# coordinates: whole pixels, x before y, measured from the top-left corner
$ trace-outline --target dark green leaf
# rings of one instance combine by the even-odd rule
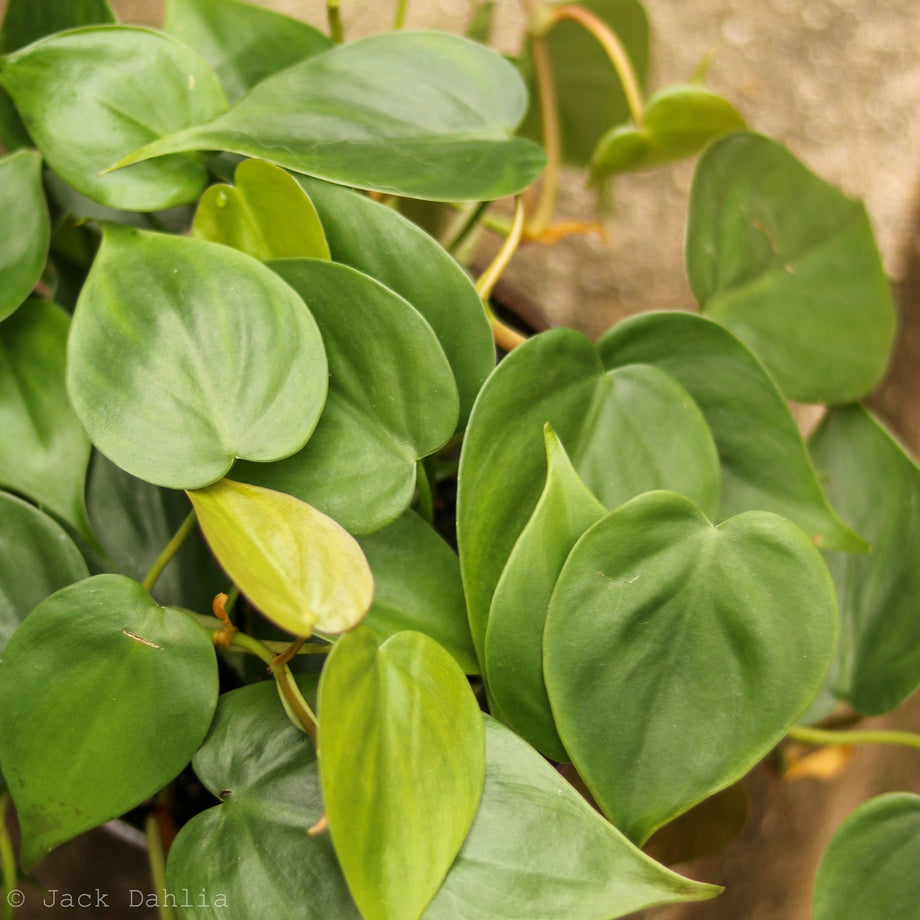
[[[121,166],[176,152],[218,149],[268,160],[297,172],[356,187],[421,198],[441,200],[482,200],[502,197],[525,189],[546,164],[542,149],[512,134],[524,114],[527,91],[511,65],[491,50],[458,37],[432,32],[397,32],[370,37],[335,47],[264,80],[225,115],[147,145],[121,161]]]
[[[333,842],[348,885],[366,920],[412,920],[419,917],[439,888],[465,838],[476,813],[483,788],[485,765],[484,730],[479,708],[464,674],[451,656],[429,637],[417,632],[399,632],[378,647],[371,631],[362,626],[339,639],[329,656],[320,680],[318,744],[323,795]]]
[[[755,134],[735,134],[712,145],[700,161],[692,188],[687,243],[687,265],[690,282],[704,312],[733,331],[766,365],[787,397],[804,402],[847,402],[867,394],[878,382],[886,367],[895,330],[895,309],[865,208],[813,174],[780,144]]]
[[[332,47],[330,39],[307,23],[241,0],[167,0],[164,30],[199,52],[216,72],[230,101],[235,102],[255,85],[276,72]]]
[[[115,18],[107,0],[31,0],[8,0],[0,34],[0,54],[6,54],[53,33],[81,26],[101,24],[114,24]]]
[[[329,361],[329,394],[317,429],[303,450],[278,464],[240,464],[233,477],[291,494],[319,508],[354,533],[371,533],[396,519],[409,506],[414,492],[417,460],[441,447],[455,430],[457,415],[457,393],[449,365],[430,326],[407,302],[371,278],[346,266],[325,261],[292,259],[272,262],[271,267],[307,301],[320,327]]]
[[[150,482],[172,488],[200,488],[224,476],[237,456],[264,462],[290,455],[306,442],[322,410],[326,387],[326,365],[320,333],[302,300],[272,272],[252,258],[227,247],[200,240],[142,232],[108,224],[100,250],[80,297],[71,332],[68,357],[68,389],[76,410],[96,446],[123,469]]]
[[[788,521],[768,512],[746,512],[714,528],[690,501],[673,493],[654,491],[625,504],[589,529],[571,552],[554,590],[544,632],[544,676],[558,732],[580,775],[605,813],[629,838],[641,843],[658,827],[742,776],[781,739],[821,688],[833,655],[838,624],[833,585],[820,555],[805,534]]]
[[[728,330],[698,315],[675,311],[637,315],[618,324],[598,342],[598,349],[607,368],[639,363],[654,364],[675,377],[687,389],[704,414],[718,449],[722,475],[722,518],[747,510],[769,510],[789,518],[810,534],[818,547],[860,552],[869,548],[832,510],[820,486],[801,435],[781,393],[757,359]]]
[[[31,139],[16,110],[12,100],[7,92],[0,87],[0,144],[10,153],[20,148],[31,146]]]
[[[212,119],[227,107],[223,92],[213,70],[191,50],[163,33],[135,27],[104,26],[83,28],[44,39],[0,60],[0,83],[10,93],[27,128],[49,166],[78,191],[105,206],[150,212],[196,199],[207,183],[207,171],[197,156],[175,155],[113,173],[99,174],[133,150],[160,137]]]
[[[138,583],[117,575],[100,575],[63,588],[35,608],[10,640],[0,663],[0,760],[17,809],[23,836],[21,862],[28,870],[55,846],[141,803],[177,775],[203,741],[217,701],[218,686],[215,653],[209,637],[188,615],[159,607]]]
[[[30,150],[21,150],[0,159],[0,211],[3,215],[3,221],[0,225],[0,320],[6,318],[25,301],[41,277],[47,260],[51,232],[49,215],[42,188],[40,154]]]

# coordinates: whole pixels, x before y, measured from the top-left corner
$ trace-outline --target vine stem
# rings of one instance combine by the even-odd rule
[[[532,35],[530,39],[542,125],[542,139],[547,158],[547,165],[541,180],[540,195],[536,208],[528,224],[528,235],[537,237],[546,230],[556,209],[561,165],[561,135],[558,108],[551,62],[545,38],[541,35]]]
[[[290,643],[270,640],[260,640],[253,637],[244,632],[238,630],[233,633],[230,642],[230,646],[253,654],[270,666],[276,654],[280,654],[290,647]],[[220,620],[214,617],[190,611],[184,611],[193,617],[204,628],[216,633],[221,631],[226,627]],[[296,654],[327,654],[332,646],[311,645],[302,646]]]
[[[171,540],[157,558],[142,582],[143,587],[149,592],[153,588],[163,571],[176,554],[197,523],[195,512],[191,510]]]
[[[309,736],[315,747],[317,744],[317,718],[303,696],[286,662],[282,660],[284,655],[273,656],[271,668],[274,677],[285,702],[288,713]]]
[[[820,745],[842,745],[846,746],[862,744],[890,744],[910,747],[920,750],[920,735],[911,732],[892,730],[863,730],[859,731],[822,729],[798,726],[793,726],[787,733],[787,738],[804,743]]]
[[[408,6],[408,0],[398,0],[392,28],[394,32],[403,29],[405,22]]]
[[[0,879],[2,883],[3,899],[0,903],[1,914],[3,920],[12,920],[16,909],[8,898],[9,893],[16,889],[18,881],[17,863],[12,843],[7,826],[7,814],[9,809],[10,799],[9,792],[0,792]]]
[[[166,855],[159,824],[155,813],[151,810],[145,820],[145,834],[147,843],[149,863],[153,885],[155,892],[167,891],[166,864]],[[168,902],[168,898],[158,898],[158,914],[161,920],[177,920],[176,913]]]
[[[330,36],[333,42],[340,44],[344,42],[344,31],[341,18],[339,0],[326,0],[327,18],[329,28]]]

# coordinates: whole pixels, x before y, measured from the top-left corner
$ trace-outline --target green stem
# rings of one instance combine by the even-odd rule
[[[143,580],[143,587],[149,591],[153,588],[163,571],[176,554],[197,523],[195,512],[191,511],[171,540],[160,554]]]
[[[326,4],[328,25],[331,39],[336,43],[340,44],[344,42],[344,31],[340,14],[339,0],[327,0]]]
[[[148,849],[148,856],[150,869],[154,890],[157,894],[167,891],[166,866],[166,856],[159,825],[155,813],[151,810],[145,820],[145,833]],[[158,901],[158,914],[161,920],[177,920],[176,913],[165,897],[160,897]]]
[[[485,213],[491,202],[485,201],[476,204],[452,235],[442,243],[443,248],[452,255],[456,255],[476,227],[483,220]]]
[[[408,6],[408,0],[398,0],[392,28],[394,31],[403,29],[405,22]]]
[[[537,236],[547,229],[556,210],[561,166],[561,131],[559,121],[558,105],[550,58],[545,38],[541,35],[532,35],[530,40],[542,125],[542,139],[547,158],[547,165],[541,180],[540,195],[536,209],[529,222],[528,230],[531,236]]]
[[[240,595],[240,589],[236,584],[232,584],[227,593],[227,599],[224,605],[224,609],[228,616],[232,613],[234,607]]]
[[[418,505],[419,514],[430,524],[433,524],[434,515],[433,510],[433,497],[432,490],[427,468],[422,460],[417,460],[417,469]]]
[[[10,802],[9,792],[1,792],[0,797],[0,879],[2,883],[3,899],[1,903],[3,920],[12,920],[16,908],[7,898],[8,894],[17,888],[18,879],[17,864],[12,842],[7,827],[7,814]]]
[[[288,714],[294,718],[299,726],[309,735],[315,747],[317,743],[317,718],[301,693],[292,673],[286,663],[280,662],[276,659],[271,663],[271,668],[279,689],[287,705]]]
[[[920,735],[911,732],[892,730],[881,730],[843,731],[796,726],[792,726],[787,733],[788,738],[800,742],[819,745],[841,745],[846,746],[864,744],[890,744],[910,747],[920,750]]]

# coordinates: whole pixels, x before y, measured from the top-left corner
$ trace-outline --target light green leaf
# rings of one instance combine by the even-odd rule
[[[719,506],[719,471],[716,450],[704,418],[686,390],[669,375],[651,366],[634,365],[605,373],[597,350],[585,336],[569,328],[539,334],[511,353],[489,378],[474,408],[461,454],[458,489],[458,543],[472,633],[481,662],[487,616],[493,593],[512,548],[536,506],[545,481],[544,424],[550,424],[566,450],[577,473],[602,504],[611,508],[649,489],[666,488],[686,494],[712,515]]]
[[[374,575],[375,589],[374,601],[364,621],[380,642],[401,630],[417,630],[432,638],[451,654],[466,674],[479,674],[479,669],[471,639],[457,555],[436,531],[414,512],[409,511],[381,531],[358,539]]]
[[[549,764],[517,736],[486,715],[486,779],[479,811],[467,838],[438,895],[423,916],[429,920],[611,920],[657,904],[702,900],[716,896],[721,889],[682,878],[646,856],[600,815]]]
[[[879,920],[883,918],[907,918],[914,914],[920,901],[920,877],[916,870],[920,856],[920,796],[905,792],[895,792],[873,798],[856,809],[840,826],[830,841],[818,869],[812,897],[812,917],[816,920]]]
[[[276,72],[332,47],[332,41],[318,30],[304,22],[255,5],[237,0],[167,0],[164,30],[197,51],[211,66],[217,74],[230,101],[235,102],[255,85]]]
[[[373,598],[373,577],[359,545],[343,528],[320,511],[289,495],[224,479],[202,490],[188,492],[202,530],[219,563],[253,604],[280,627],[297,636],[309,636],[314,629],[334,634],[351,628],[364,616]]]
[[[95,540],[86,515],[83,495],[85,474],[90,454],[90,443],[68,399],[64,383],[67,340],[71,320],[59,306],[33,299],[0,326],[0,484],[23,494],[39,503],[89,541]]]
[[[49,213],[42,188],[40,155],[30,150],[21,150],[0,159],[0,212],[4,215],[0,230],[0,321],[10,315],[24,302],[40,279],[47,259],[51,233]]]
[[[301,257],[330,258],[329,250],[318,215],[309,197],[287,171],[262,160],[246,160],[236,168],[235,186],[220,184],[209,187],[199,201],[192,229],[194,236],[234,247],[262,261],[274,258]]]
[[[9,92],[31,136],[49,166],[78,191],[105,206],[150,212],[196,199],[207,183],[207,171],[198,156],[176,155],[114,173],[99,174],[133,150],[160,137],[212,119],[226,109],[225,97],[215,74],[194,52],[165,34],[142,28],[122,26],[100,26],[77,29],[46,38],[0,60],[0,84]]]
[[[730,329],[765,363],[787,397],[804,402],[843,403],[862,397],[878,383],[886,367],[895,331],[895,307],[865,208],[813,174],[780,144],[756,134],[736,134],[713,144],[699,162],[692,190],[687,241],[687,265],[691,286],[705,313]]]
[[[303,177],[299,180],[311,197],[320,215],[334,260],[351,266],[371,276],[411,303],[431,325],[452,368],[460,397],[459,428],[464,428],[477,393],[495,364],[495,352],[491,329],[480,299],[467,273],[427,234],[396,211],[372,200],[368,197],[334,185]]]
[[[406,511],[414,494],[417,460],[434,452],[449,439],[457,424],[458,396],[450,367],[430,326],[406,301],[364,274],[340,264],[315,260],[282,260],[271,263],[271,267],[308,302],[322,332],[329,363],[329,393],[319,425],[304,449],[290,458],[274,464],[240,464],[234,472],[236,478],[289,493],[316,506],[354,533],[374,533]]]
[[[119,167],[178,152],[217,149],[268,160],[293,171],[360,188],[434,200],[486,200],[520,192],[534,181],[546,162],[541,148],[512,134],[525,112],[526,89],[511,65],[495,52],[462,38],[435,32],[394,32],[347,43],[295,65],[263,81],[223,116],[150,144],[121,159]]]
[[[598,341],[598,350],[607,369],[639,363],[653,364],[672,375],[688,390],[705,417],[717,445],[722,475],[721,518],[749,510],[767,510],[786,516],[808,533],[819,547],[864,553],[869,547],[836,514],[825,497],[792,414],[777,387],[758,360],[728,330],[714,322],[694,314],[674,311],[637,315],[618,324]]]
[[[323,408],[327,384],[327,368],[319,330],[299,296],[259,262],[228,247],[200,240],[137,231],[107,224],[101,248],[80,296],[69,341],[67,376],[70,398],[93,443],[125,471],[155,484],[173,488],[200,488],[224,476],[237,456],[264,462],[287,456],[304,446]]]
[[[479,709],[468,682],[452,657],[433,640],[418,632],[398,632],[378,648],[371,631],[362,627],[342,637],[331,651],[321,677],[318,697],[320,773],[331,835],[345,878],[365,920],[416,920],[437,891],[462,844],[478,808],[484,780],[485,760],[484,731]]]
[[[742,776],[781,739],[819,691],[833,658],[838,617],[832,583],[819,552],[796,526],[771,512],[746,512],[714,528],[690,501],[671,492],[653,492],[634,499],[589,528],[570,554],[553,592],[544,633],[544,674],[558,732],[577,769],[606,815],[631,839],[641,844],[658,827]]]
[[[543,679],[543,628],[552,591],[567,556],[584,531],[606,514],[606,510],[582,482],[552,429],[547,425],[545,432],[547,463],[546,483],[534,511],[513,548],[492,598],[485,639],[486,673],[489,689],[499,708],[501,718],[544,755],[558,761],[569,761],[568,756],[556,731]]]
[[[917,548],[920,543],[920,469],[886,429],[864,408],[856,405],[831,409],[809,444],[829,496],[845,517],[871,542],[872,552],[861,557],[831,552],[825,557],[835,582],[841,613],[841,633],[834,678],[828,689],[864,714],[882,714],[896,707],[920,685],[920,567],[917,563]]]
[[[361,920],[338,866],[328,833],[307,834],[324,816],[315,751],[307,737],[290,723],[270,682],[262,682],[222,694],[208,735],[193,761],[194,771],[221,803],[193,817],[181,830],[169,851],[167,878],[171,892],[206,892],[205,905],[194,902],[181,910],[184,920],[218,920],[228,917],[260,917],[269,903],[274,917],[296,917],[308,914],[311,920]]]
[[[678,84],[663,88],[648,98],[642,127],[629,124],[613,128],[600,139],[591,159],[592,176],[594,180],[625,171],[649,169],[698,154],[705,146],[720,136],[745,129],[745,121],[730,102],[698,84]]]
[[[188,615],[159,607],[138,583],[118,575],[100,575],[71,585],[50,596],[31,613],[9,641],[0,664],[0,761],[15,803],[22,831],[21,863],[28,870],[57,845],[140,804],[179,774],[204,739],[217,701],[218,687],[216,659],[210,637]]]
[[[81,26],[114,23],[115,19],[107,0],[67,0],[66,4],[57,0],[8,0],[0,34],[0,54],[6,54],[53,33]]]

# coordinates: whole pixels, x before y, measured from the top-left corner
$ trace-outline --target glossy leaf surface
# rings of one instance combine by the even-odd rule
[[[430,326],[406,301],[364,274],[340,264],[316,260],[280,260],[270,266],[308,302],[322,333],[329,362],[329,393],[318,427],[303,451],[274,464],[241,464],[234,472],[235,477],[294,495],[327,513],[353,533],[370,533],[393,521],[407,509],[414,493],[417,459],[438,450],[449,438],[457,425],[458,397],[450,367]]]
[[[547,459],[546,484],[532,515],[515,544],[496,588],[490,609],[485,641],[486,673],[490,692],[498,703],[501,715],[524,739],[553,760],[568,761],[568,756],[556,731],[543,679],[543,629],[551,595],[560,571],[571,549],[587,528],[605,515],[606,510],[581,481],[554,432],[548,426],[545,432]]]
[[[272,621],[295,636],[309,636],[314,629],[330,633],[343,632],[360,621],[373,601],[373,579],[360,546],[339,524],[306,503],[284,493],[223,479],[205,489],[188,492],[202,530],[216,558],[240,590]]]
[[[224,476],[237,456],[265,462],[290,455],[305,444],[322,410],[327,385],[325,356],[318,328],[301,299],[273,273],[255,260],[225,246],[189,238],[148,233],[107,224],[103,242],[78,302],[69,343],[67,376],[69,397],[95,445],[123,469],[149,482],[172,488],[200,488]]]
[[[765,363],[787,397],[804,402],[842,403],[864,396],[878,383],[886,367],[895,329],[895,307],[865,208],[813,174],[779,143],[755,134],[737,134],[715,143],[700,160],[692,188],[687,241],[687,265],[691,286],[704,312],[733,331]]]
[[[217,184],[209,187],[199,201],[192,229],[193,236],[234,247],[261,261],[289,257],[329,258],[329,249],[316,211],[308,196],[288,172],[263,160],[246,160],[236,168],[235,185]]]
[[[122,160],[122,165],[177,152],[217,149],[268,160],[297,172],[364,189],[435,200],[485,200],[523,191],[537,176],[546,162],[542,150],[531,142],[511,136],[525,112],[526,89],[511,65],[493,51],[458,37],[432,32],[394,32],[353,41],[301,62],[263,81],[222,117],[155,142]]]
[[[496,362],[492,334],[481,301],[468,275],[442,247],[416,225],[394,210],[341,187],[303,177],[299,180],[311,197],[321,217],[333,259],[366,273],[403,297],[417,309],[432,327],[453,371],[460,397],[459,428],[465,426],[475,397]]]
[[[544,672],[557,730],[576,767],[606,815],[631,839],[640,843],[661,825],[742,776],[779,741],[821,688],[833,655],[838,624],[833,584],[819,554],[805,534],[787,520],[766,512],[746,512],[714,528],[691,502],[670,492],[653,492],[634,499],[590,528],[571,552],[554,590],[544,631]]]
[[[69,0],[65,3],[55,0],[8,0],[0,33],[0,54],[6,54],[53,33],[82,26],[98,24],[113,24],[115,19],[107,0]]]
[[[512,548],[537,503],[545,481],[544,424],[552,425],[580,477],[603,505],[611,508],[650,489],[669,488],[687,495],[713,514],[719,505],[719,477],[717,453],[704,419],[690,396],[670,375],[650,366],[633,366],[605,373],[596,348],[583,335],[567,328],[540,334],[512,352],[488,380],[474,408],[461,456],[458,499],[458,542],[472,632],[481,660],[488,611],[494,590]]]
[[[166,31],[194,49],[209,63],[218,76],[229,100],[235,102],[257,83],[276,72],[332,47],[332,42],[322,33],[308,24],[254,4],[237,0],[167,0],[164,27]]]
[[[864,714],[882,714],[896,707],[920,684],[920,568],[917,563],[920,546],[920,469],[893,437],[867,410],[857,405],[831,409],[809,444],[829,495],[845,517],[871,542],[872,552],[863,556],[829,553],[825,557],[834,579],[841,610],[841,633],[835,674],[829,690]]]
[[[25,301],[41,277],[47,258],[51,232],[49,215],[42,188],[40,155],[30,150],[21,150],[0,159],[0,211],[3,215],[3,221],[0,225],[0,320],[6,318]]]
[[[29,301],[0,326],[0,484],[19,492],[40,503],[87,539],[93,538],[86,516],[83,494],[85,473],[90,454],[90,443],[69,401],[65,388],[65,362],[70,317],[59,307],[46,301]]]
[[[362,627],[342,637],[331,651],[321,677],[318,702],[320,769],[329,830],[345,877],[365,920],[399,920],[419,917],[440,886],[464,840],[479,806],[485,771],[484,729],[478,705],[464,674],[451,656],[429,637],[417,632],[399,632],[378,647],[371,631]]]
[[[132,210],[153,211],[196,199],[207,183],[207,172],[197,156],[179,155],[111,173],[99,174],[131,151],[162,136],[214,118],[227,107],[224,94],[213,71],[193,51],[161,32],[126,26],[98,26],[76,30],[46,38],[0,61],[0,83],[10,93],[28,130],[49,166],[78,191],[103,205]]]
[[[167,878],[171,891],[206,892],[205,905],[195,903],[181,910],[187,920],[216,920],[230,916],[259,916],[270,903],[273,914],[282,917],[302,916],[306,910],[312,920],[361,920],[338,866],[328,832],[312,836],[307,833],[324,816],[315,751],[307,737],[290,723],[281,706],[272,683],[262,682],[221,695],[209,734],[192,762],[200,780],[221,802],[191,819],[181,830],[169,852]],[[227,907],[217,902],[222,893]]]
[[[482,801],[472,828],[438,895],[424,915],[424,920],[554,920],[613,920],[652,905],[712,898],[721,890],[716,887],[687,880],[649,859],[595,811],[544,759],[513,733],[485,715],[487,766]]]
[[[750,351],[723,326],[695,314],[675,311],[645,314],[625,319],[602,337],[597,346],[606,368],[639,363],[653,364],[672,375],[688,390],[704,415],[718,449],[722,475],[721,517],[725,518],[746,510],[768,510],[785,516],[809,533],[819,547],[861,552],[869,546],[838,517],[824,495],[795,420],[774,381]]]
[[[188,615],[159,607],[138,583],[116,575],[99,575],[62,589],[36,607],[10,640],[0,663],[0,761],[15,802],[23,836],[21,862],[27,870],[55,846],[140,804],[180,773],[205,737],[218,697],[216,657],[209,636]]]

